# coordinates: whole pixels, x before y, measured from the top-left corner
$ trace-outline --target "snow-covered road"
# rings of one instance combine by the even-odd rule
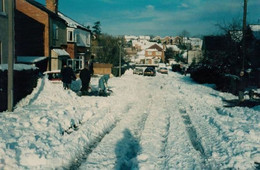
[[[260,161],[260,119],[259,115],[260,105],[253,108],[233,107],[224,107],[223,99],[235,99],[235,96],[214,90],[211,85],[198,85],[189,78],[170,71],[168,75],[163,75],[158,73],[156,77],[148,77],[133,75],[131,70],[120,78],[113,78],[109,80],[109,85],[114,93],[108,97],[83,96],[79,98],[73,91],[63,91],[61,84],[53,84],[45,79],[39,80],[39,84],[30,96],[20,102],[13,113],[4,112],[0,114],[0,123],[5,126],[0,127],[0,169],[53,169],[57,168],[72,169],[223,169],[227,168],[244,169],[254,169]],[[94,89],[97,85],[97,78],[92,78],[92,85]],[[74,82],[76,88],[78,82]]]

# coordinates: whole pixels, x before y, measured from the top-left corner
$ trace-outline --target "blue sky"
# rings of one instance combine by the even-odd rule
[[[218,29],[215,24],[231,23],[232,19],[241,20],[242,22],[243,8],[243,0],[59,0],[59,11],[82,24],[93,26],[93,22],[100,21],[101,23],[101,28],[103,33],[107,33],[113,35],[147,35],[172,36],[180,34],[183,30],[187,30],[192,35],[206,35],[219,33]],[[260,0],[248,0],[248,23],[253,24],[260,24]],[[45,4],[45,0],[36,0],[44,4]]]

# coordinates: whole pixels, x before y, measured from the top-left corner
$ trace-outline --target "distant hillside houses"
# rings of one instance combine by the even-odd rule
[[[145,40],[149,41],[150,40],[150,36],[137,36],[125,35],[124,38],[126,42],[128,42],[132,40]]]
[[[201,52],[203,41],[202,39],[198,38],[192,38],[177,36],[173,37],[169,36],[166,36],[162,38],[159,36],[157,36],[151,39],[150,38],[149,36],[131,36],[127,35],[129,36],[124,36],[126,42],[130,42],[131,46],[131,47],[126,48],[126,51],[129,58],[132,58],[132,61],[139,64],[155,64],[161,62],[165,62],[165,53],[166,49],[172,49],[175,56],[176,55],[180,55],[185,59],[186,59],[188,64],[191,64],[193,60],[194,61],[199,61],[199,60],[202,56],[202,52]],[[186,48],[184,49],[181,47],[185,46]]]

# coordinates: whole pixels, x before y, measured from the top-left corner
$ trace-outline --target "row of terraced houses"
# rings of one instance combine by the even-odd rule
[[[33,64],[40,68],[41,71],[62,69],[63,64],[71,64],[75,70],[79,70],[84,67],[85,60],[90,57],[91,32],[89,29],[75,21],[58,10],[58,0],[46,0],[46,6],[33,0],[15,0],[14,9],[14,25],[15,43],[14,47],[15,55],[15,63]],[[0,54],[0,64],[7,64],[8,60],[8,6],[9,0],[0,0]]]

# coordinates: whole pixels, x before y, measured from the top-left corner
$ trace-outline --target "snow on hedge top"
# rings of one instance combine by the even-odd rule
[[[36,67],[31,65],[23,64],[14,64],[14,70],[20,71],[23,70],[29,70],[33,69],[34,70],[39,69]],[[1,64],[0,66],[0,70],[4,71],[7,70],[8,70],[8,64]]]

